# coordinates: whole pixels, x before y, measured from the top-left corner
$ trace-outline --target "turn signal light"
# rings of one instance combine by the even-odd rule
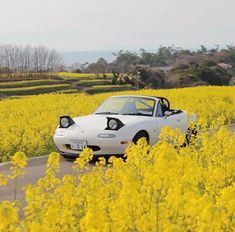
[[[121,141],[121,144],[128,144],[128,141]]]

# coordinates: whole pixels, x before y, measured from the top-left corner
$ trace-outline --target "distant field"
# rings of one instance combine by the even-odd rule
[[[86,78],[90,79],[105,78],[111,78],[113,75],[110,73],[101,74],[87,73],[79,73],[63,72],[59,72],[57,73],[41,73],[43,74],[35,73],[31,73],[26,75],[22,73],[15,76],[10,76],[6,74],[1,74],[0,77],[0,82],[3,81],[13,81],[33,80],[52,79],[59,77],[64,78],[80,78],[78,79]]]
[[[88,94],[93,94],[98,93],[118,91],[130,90],[134,88],[130,85],[112,85],[112,74],[98,74],[100,75],[85,73],[78,73],[60,72],[58,79],[45,79],[45,78],[34,80],[27,80],[21,79],[23,80],[19,81],[11,80],[13,81],[0,82],[0,98],[8,97],[28,95],[56,92],[61,93],[77,93],[84,92]]]
[[[55,85],[50,85],[32,86],[28,87],[14,88],[10,88],[0,89],[0,94],[8,96],[15,95],[25,95],[36,94],[45,93],[54,92],[58,90],[61,90],[70,88],[70,84],[59,84]]]
[[[85,91],[86,93],[91,94],[107,92],[119,91],[130,90],[134,88],[130,85],[97,85],[90,88],[87,88]]]
[[[25,74],[23,73],[19,73],[14,75],[6,74],[1,73],[0,76],[0,82],[16,81],[31,80],[35,80],[50,79],[54,79],[58,78],[59,73],[53,73],[47,72],[49,73],[29,73]]]
[[[69,77],[78,78],[97,78],[112,77],[112,74],[111,73],[101,74],[85,73],[76,73],[64,72],[60,72],[59,75],[61,77],[67,77],[71,78]]]
[[[92,80],[80,80],[78,83],[79,86],[85,87],[89,87],[99,85],[111,85],[112,83],[112,81],[111,80],[103,79],[96,79]]]
[[[64,84],[64,80],[59,80],[47,79],[44,79],[40,80],[32,80],[20,81],[8,82],[4,82],[0,83],[0,89],[7,88],[14,88],[23,87],[36,86],[47,85]]]
[[[57,90],[56,93],[70,94],[75,93],[80,93],[82,92],[77,89],[72,89],[68,88],[68,89]]]

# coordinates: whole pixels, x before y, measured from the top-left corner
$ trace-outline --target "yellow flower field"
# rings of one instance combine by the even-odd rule
[[[100,158],[96,165],[92,167],[87,164],[92,158],[92,151],[87,149],[75,160],[72,174],[67,174],[61,179],[57,178],[60,169],[59,154],[54,152],[55,148],[52,141],[52,137],[60,115],[68,114],[72,116],[83,115],[90,113],[111,93],[88,96],[84,94],[69,95],[53,94],[36,96],[0,101],[0,152],[2,161],[11,159],[12,167],[12,175],[0,175],[0,185],[6,185],[12,180],[17,184],[17,178],[24,174],[27,163],[26,156],[34,156],[51,153],[48,159],[47,168],[44,177],[38,180],[37,184],[25,186],[25,202],[23,216],[19,218],[19,209],[23,203],[17,200],[12,202],[4,201],[0,203],[0,232],[41,232],[112,231],[194,232],[233,232],[235,227],[235,134],[220,125],[235,122],[235,87],[197,87],[193,88],[166,90],[145,90],[133,92],[122,92],[114,94],[138,94],[154,96],[163,96],[168,97],[174,108],[181,108],[197,114],[199,126],[203,128],[210,126],[211,130],[201,130],[188,147],[180,147],[184,140],[184,135],[177,130],[173,131],[167,127],[163,129],[158,143],[153,146],[148,146],[145,140],[139,140],[137,145],[132,144],[126,151],[126,160],[119,158],[111,157],[106,165],[105,158]]]
[[[126,161],[120,158],[111,157],[107,166],[104,158],[99,158],[99,162],[88,172],[87,162],[92,159],[92,151],[86,148],[73,165],[73,174],[67,174],[61,180],[56,177],[60,169],[59,153],[51,153],[48,160],[47,169],[43,178],[39,179],[36,185],[28,185],[25,189],[25,198],[26,204],[23,210],[23,216],[19,219],[18,212],[22,203],[17,200],[13,202],[6,201],[0,202],[0,231],[9,232],[21,231],[30,232],[38,232],[97,231],[104,232],[113,231],[117,232],[130,231],[185,232],[215,232],[220,231],[233,232],[235,227],[235,159],[234,155],[235,147],[235,134],[230,133],[227,129],[223,128],[219,130],[203,132],[193,141],[191,145],[184,148],[176,146],[185,138],[176,131],[171,131],[166,127],[162,132],[160,140],[157,144],[151,147],[143,140],[139,140],[137,145],[132,144],[126,151]],[[17,151],[12,160],[12,175],[6,176],[0,176],[0,184],[6,185],[9,179],[14,179],[23,174],[26,163],[24,153]],[[172,142],[168,144],[169,136]]]
[[[181,108],[197,114],[199,123],[203,125],[216,123],[225,124],[235,121],[235,87],[197,87],[195,88],[189,88],[166,90],[144,90],[138,91],[100,94],[91,96],[84,94],[74,94],[70,95],[58,94],[48,94],[36,96],[32,96],[16,99],[12,99],[0,101],[0,162],[9,160],[11,155],[20,150],[26,153],[28,157],[43,155],[56,150],[52,140],[53,133],[58,124],[59,115],[69,115],[73,117],[80,115],[85,115],[93,112],[98,107],[101,102],[111,95],[126,94],[137,94],[155,96],[164,96],[168,98],[174,108]]]
[[[97,76],[96,74],[92,73],[79,73],[63,72],[59,72],[59,76],[62,77],[77,78],[97,78]],[[112,77],[112,74],[110,73],[105,73],[106,77]],[[99,74],[98,76],[101,77],[103,77],[103,74]]]

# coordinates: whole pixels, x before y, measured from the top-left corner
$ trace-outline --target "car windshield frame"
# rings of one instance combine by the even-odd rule
[[[120,96],[116,97],[111,97],[107,99],[98,107],[94,113],[94,114],[101,115],[125,115],[140,116],[144,116],[153,117],[155,113],[156,107],[156,99],[148,97],[142,96]],[[152,114],[147,114],[139,112],[138,113],[138,109],[136,112],[121,112],[122,108],[120,111],[114,111],[110,110],[110,111],[104,109],[104,105],[108,103],[110,103],[110,101],[117,99],[123,99],[123,98],[127,99],[123,106],[121,107],[123,108],[127,102],[128,101],[130,101],[130,98],[135,104],[138,99],[140,103],[141,103],[152,108],[151,113]],[[148,104],[144,102],[144,100],[154,101],[153,102],[153,106],[149,105]],[[141,102],[141,98],[143,100],[142,102]]]

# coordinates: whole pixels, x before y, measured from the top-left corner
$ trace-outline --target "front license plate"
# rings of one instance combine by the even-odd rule
[[[70,145],[71,149],[76,150],[82,150],[87,147],[87,141],[71,141]]]

